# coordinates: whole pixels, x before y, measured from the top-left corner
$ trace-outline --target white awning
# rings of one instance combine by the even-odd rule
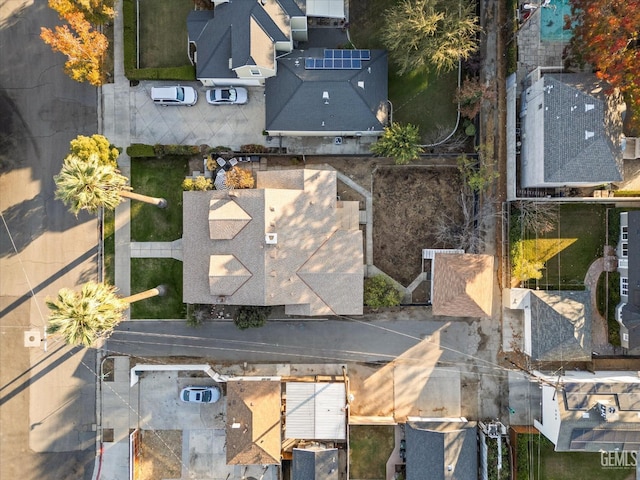
[[[324,17],[345,19],[344,6],[344,0],[307,0],[306,5],[306,14],[310,17]]]
[[[286,384],[286,419],[285,438],[292,439],[317,440],[346,440],[346,391],[344,383],[311,383],[291,382]]]

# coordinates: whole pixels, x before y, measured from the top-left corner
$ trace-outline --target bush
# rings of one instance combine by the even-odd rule
[[[269,150],[265,146],[258,144],[245,144],[240,147],[240,152],[243,153],[250,153],[248,154],[254,153],[256,154],[261,153],[265,153]]]
[[[227,172],[226,176],[225,183],[228,188],[241,189],[253,188],[255,184],[255,180],[251,172],[251,171],[235,166]]]
[[[253,306],[240,306],[238,309],[234,319],[234,323],[240,330],[244,330],[248,328],[256,328],[264,326],[271,311],[271,307]]]
[[[616,190],[618,191],[614,191],[614,197],[640,197],[640,191],[628,190],[627,191],[623,190]]]
[[[126,150],[128,156],[132,158],[156,158],[156,154],[153,145],[139,144],[131,144]]]
[[[375,308],[396,306],[400,304],[403,294],[387,276],[380,274],[369,278],[365,279],[364,286],[364,304]]]
[[[213,183],[211,179],[203,176],[199,176],[194,179],[190,178],[184,178],[182,185],[183,191],[205,191],[213,189]]]
[[[157,157],[160,158],[170,155],[173,156],[191,156],[200,154],[200,147],[191,145],[178,145],[174,144],[170,145],[165,145],[157,144],[153,147]]]

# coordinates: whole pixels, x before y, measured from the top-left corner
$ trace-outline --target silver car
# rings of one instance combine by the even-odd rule
[[[240,87],[217,87],[206,92],[206,98],[208,103],[214,105],[244,104],[248,102],[248,93],[246,88]]]
[[[191,106],[197,103],[197,92],[193,87],[187,86],[178,86],[152,87],[151,92],[151,97],[154,103],[163,106],[178,105]]]
[[[191,386],[181,389],[180,398],[183,402],[192,403],[216,403],[222,396],[220,388],[216,386],[203,387],[197,386]]]

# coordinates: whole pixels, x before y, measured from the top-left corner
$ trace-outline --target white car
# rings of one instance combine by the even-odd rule
[[[182,388],[180,395],[180,399],[184,402],[191,403],[215,403],[222,397],[220,387],[214,386],[207,387],[193,386]]]
[[[197,92],[193,87],[187,86],[181,86],[156,87],[152,87],[151,92],[151,97],[154,103],[164,106],[177,105],[191,106],[197,103]]]
[[[206,91],[206,98],[208,103],[214,105],[243,104],[247,103],[248,97],[247,89],[240,87],[219,87]]]

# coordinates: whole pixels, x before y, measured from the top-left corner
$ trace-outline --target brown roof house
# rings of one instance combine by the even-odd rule
[[[281,444],[281,381],[228,381],[227,386],[227,401],[226,452],[228,465],[265,465],[280,464]]]
[[[285,314],[306,316],[340,314],[363,314],[363,240],[359,227],[357,202],[337,202],[337,173],[330,169],[298,169],[258,172],[256,189],[225,191],[183,192],[183,298],[185,303],[267,306],[285,305]]]
[[[494,278],[494,256],[479,254],[451,253],[439,253],[434,257],[433,291],[432,302],[434,315],[462,317],[488,317],[492,315],[493,290]]]

